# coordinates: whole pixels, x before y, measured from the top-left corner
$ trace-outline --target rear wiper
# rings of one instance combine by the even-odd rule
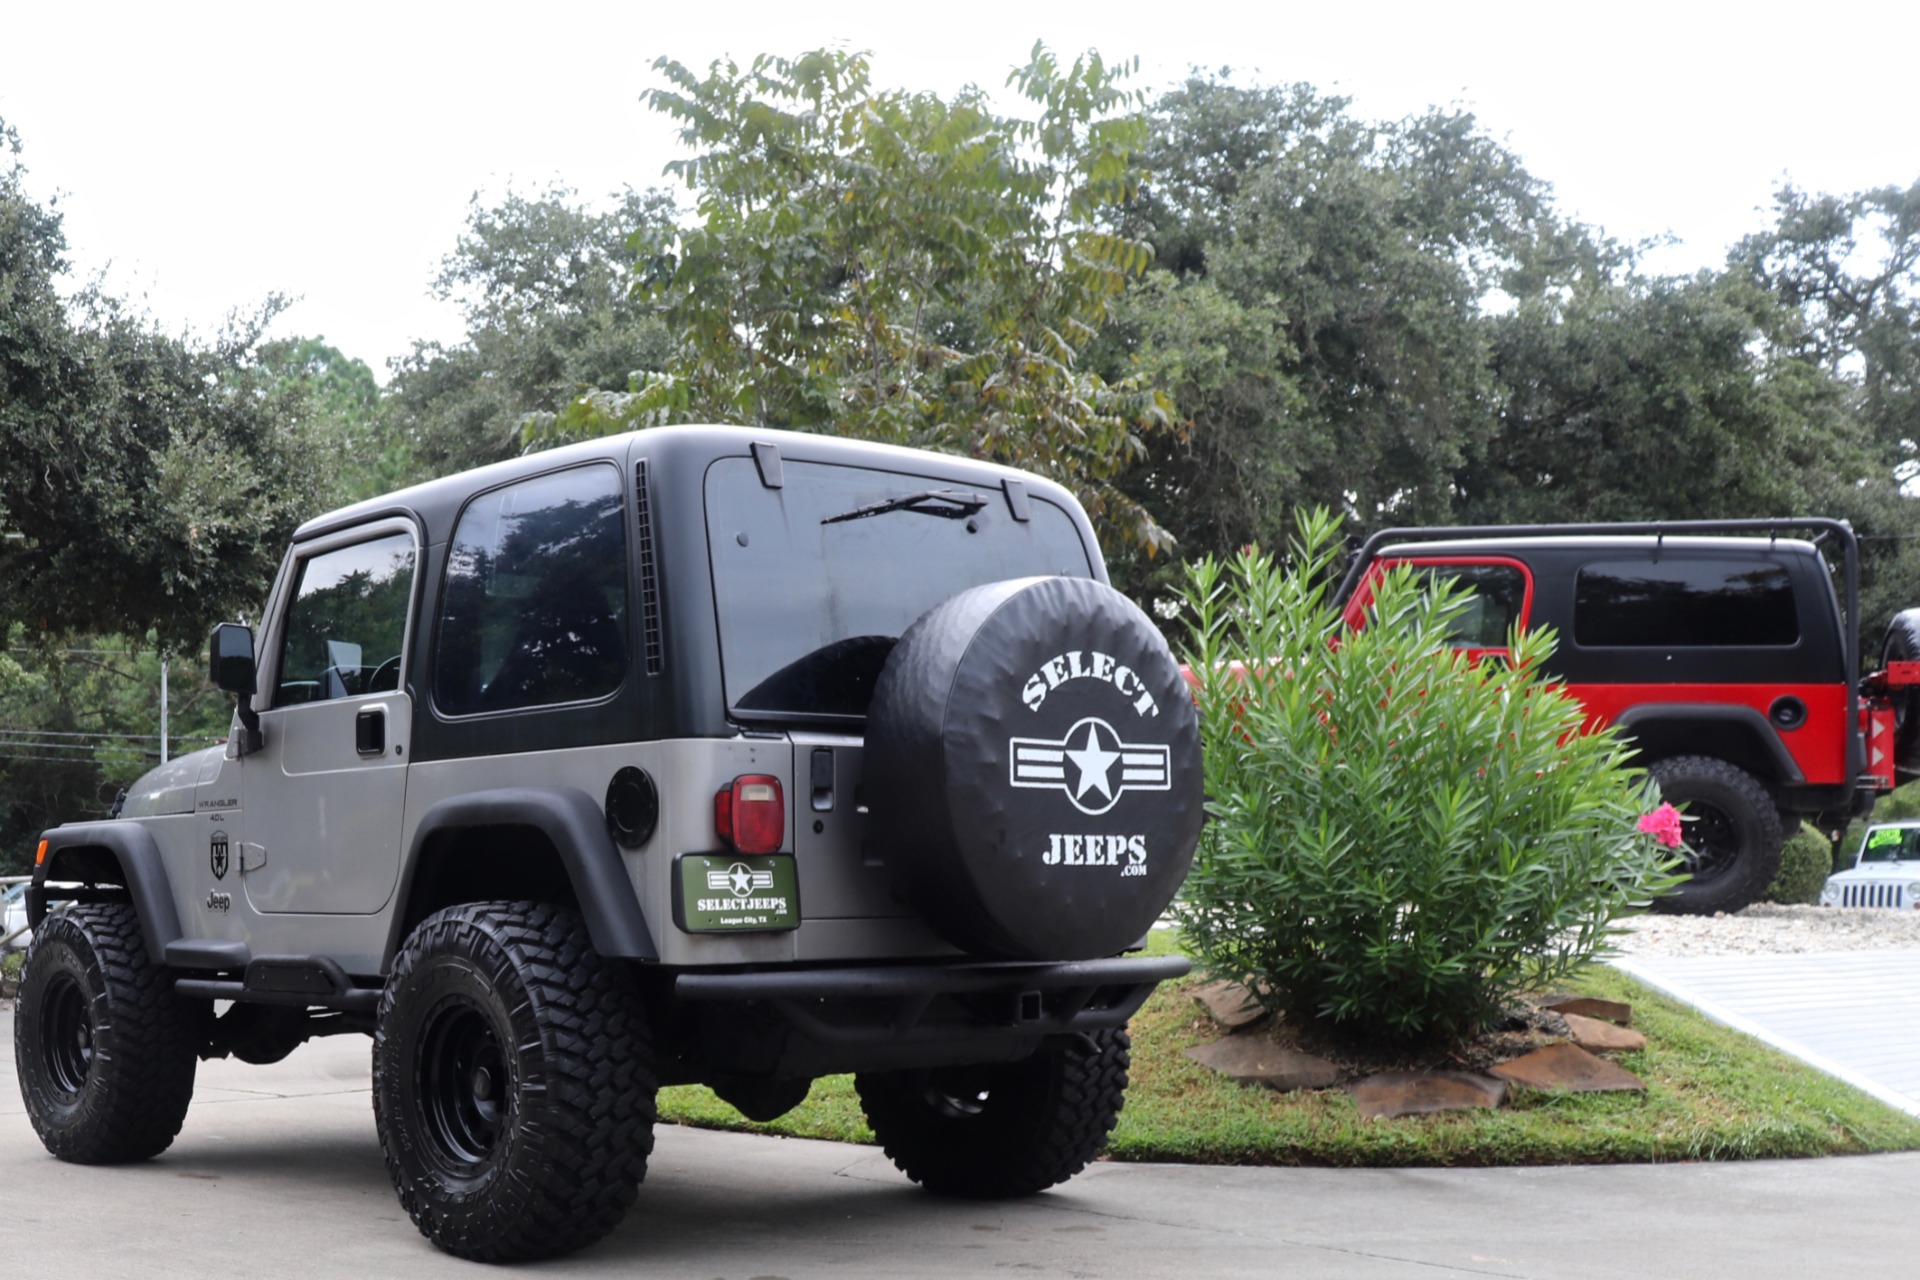
[[[968,491],[931,489],[886,500],[822,519],[823,525],[867,518],[902,510],[949,519],[961,519],[975,514],[987,506],[987,499]]]

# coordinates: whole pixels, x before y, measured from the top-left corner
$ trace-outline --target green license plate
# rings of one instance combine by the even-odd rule
[[[674,903],[675,923],[682,931],[691,933],[789,930],[801,924],[794,857],[783,854],[756,856],[683,854],[674,862],[675,886]]]

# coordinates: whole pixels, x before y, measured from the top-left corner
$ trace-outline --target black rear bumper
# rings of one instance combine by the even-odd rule
[[[676,1004],[693,1016],[703,1059],[742,1074],[813,1075],[901,1066],[1017,1058],[1030,1052],[1042,1039],[1123,1026],[1161,981],[1182,977],[1192,968],[1185,957],[1140,957],[1043,964],[1005,963],[793,968],[762,971],[676,974],[671,989]]]

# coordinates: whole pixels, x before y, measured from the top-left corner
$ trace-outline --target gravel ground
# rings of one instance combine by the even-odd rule
[[[1682,956],[1698,955],[1799,953],[1907,948],[1920,948],[1920,911],[1871,910],[1757,904],[1735,915],[1699,916],[1645,915],[1625,922],[1615,946],[1623,954]]]

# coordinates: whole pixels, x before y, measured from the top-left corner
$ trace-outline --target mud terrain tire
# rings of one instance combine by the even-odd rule
[[[1049,1042],[1031,1056],[1015,1063],[860,1074],[854,1080],[868,1122],[888,1156],[908,1177],[935,1193],[975,1199],[996,1199],[1030,1195],[1072,1178],[1100,1153],[1122,1110],[1130,1062],[1130,1040],[1124,1027]]]
[[[74,1164],[111,1164],[144,1160],[163,1152],[178,1134],[191,1101],[197,1062],[194,1007],[174,994],[170,978],[150,960],[135,908],[128,903],[79,905],[44,919],[26,957],[14,1015],[16,1062],[21,1091],[31,1123],[49,1152]]]
[[[1738,911],[1761,899],[1778,873],[1784,840],[1783,827],[1773,797],[1753,775],[1721,759],[1699,756],[1681,756],[1658,761],[1647,770],[1659,786],[1663,798],[1693,820],[1684,823],[1682,836],[1697,859],[1695,872],[1672,893],[1653,900],[1652,909],[1663,913],[1704,915]]]
[[[422,1233],[447,1252],[476,1261],[505,1262],[557,1256],[601,1239],[618,1225],[635,1198],[652,1145],[656,1084],[644,1011],[627,978],[593,951],[578,913],[546,904],[490,902],[455,906],[429,917],[414,930],[395,962],[381,1002],[374,1045],[373,1101],[383,1155],[402,1204]]]

